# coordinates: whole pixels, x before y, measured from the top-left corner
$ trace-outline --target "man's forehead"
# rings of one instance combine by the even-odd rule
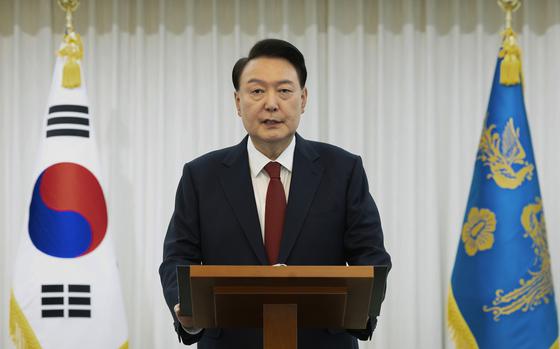
[[[250,60],[244,68],[241,77],[241,83],[260,82],[271,82],[296,83],[298,78],[296,68],[287,60],[282,58],[270,57],[261,57]]]

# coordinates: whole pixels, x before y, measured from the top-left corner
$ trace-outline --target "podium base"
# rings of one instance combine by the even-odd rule
[[[264,349],[297,349],[297,304],[263,304],[263,333]]]

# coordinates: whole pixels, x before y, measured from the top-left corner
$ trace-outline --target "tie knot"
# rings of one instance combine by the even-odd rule
[[[274,178],[280,178],[280,163],[276,162],[269,162],[265,167],[265,171],[267,172],[271,179]]]

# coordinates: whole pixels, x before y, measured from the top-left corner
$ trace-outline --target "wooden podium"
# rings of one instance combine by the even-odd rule
[[[374,317],[378,316],[384,294],[387,271],[387,267],[357,266],[211,266],[194,265],[177,267],[180,303],[182,314],[192,316],[195,328],[208,328],[263,327],[264,349],[297,348],[297,327],[317,328],[365,329],[369,316]]]

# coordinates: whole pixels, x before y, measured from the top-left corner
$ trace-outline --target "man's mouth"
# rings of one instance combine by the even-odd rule
[[[280,121],[279,121],[271,119],[267,119],[262,122],[266,125],[274,125],[279,124],[282,122]]]

